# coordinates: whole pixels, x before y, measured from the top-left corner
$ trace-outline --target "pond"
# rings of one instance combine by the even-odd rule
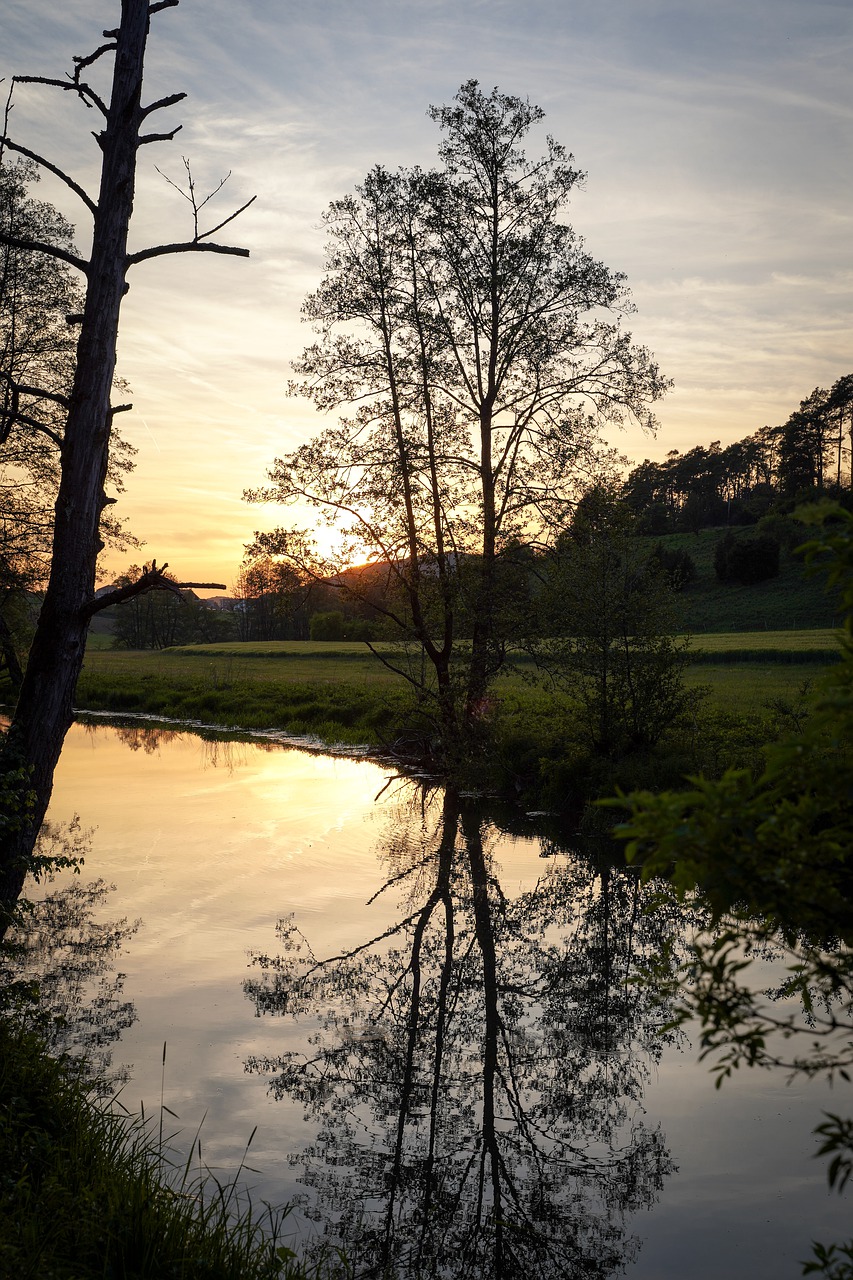
[[[812,1239],[837,1240],[849,1232],[844,1200],[829,1194],[812,1133],[822,1108],[848,1113],[849,1099],[818,1082],[786,1084],[781,1074],[741,1071],[718,1092],[686,1039],[660,1032],[665,1016],[648,986],[634,981],[691,931],[684,909],[665,899],[649,915],[635,874],[592,854],[573,851],[536,832],[531,822],[485,820],[470,799],[416,787],[375,762],[313,753],[270,742],[214,742],[183,731],[75,724],[60,762],[50,814],[54,830],[88,849],[82,882],[101,877],[115,889],[70,900],[75,963],[56,957],[62,935],[53,906],[43,963],[57,972],[56,987],[83,974],[66,1003],[84,1014],[81,1034],[122,1077],[124,1105],[165,1116],[173,1149],[188,1151],[200,1126],[201,1160],[223,1180],[233,1175],[254,1130],[245,1179],[255,1199],[295,1205],[289,1224],[300,1249],[342,1244],[365,1274],[390,1262],[401,1275],[679,1278],[797,1276]],[[87,931],[99,958],[88,966],[79,958]],[[84,993],[96,998],[96,1013],[86,1015]]]

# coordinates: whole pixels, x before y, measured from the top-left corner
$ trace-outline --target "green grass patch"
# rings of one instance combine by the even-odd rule
[[[82,709],[121,713],[130,711],[230,728],[274,730],[317,737],[324,741],[387,747],[410,728],[415,706],[408,685],[359,644],[325,644],[314,642],[272,642],[263,646],[215,645],[151,652],[88,650],[75,702]],[[804,683],[814,681],[838,651],[835,632],[826,629],[807,632],[716,633],[694,638],[695,659],[688,670],[688,682],[709,687],[711,707],[757,711],[774,700],[796,700]],[[533,732],[547,737],[546,728],[559,715],[566,716],[565,705],[550,692],[547,682],[529,682],[532,664],[522,659],[495,684],[496,713],[518,725],[526,718]]]
[[[279,1224],[266,1210],[261,1216],[210,1177],[168,1167],[159,1141],[147,1126],[92,1101],[74,1076],[48,1054],[35,1037],[3,1022],[0,1031],[0,1275],[17,1278],[50,1276],[50,1280],[165,1280],[293,1280],[302,1275],[290,1250],[276,1244]]]

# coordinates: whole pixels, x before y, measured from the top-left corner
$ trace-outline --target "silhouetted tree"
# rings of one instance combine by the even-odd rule
[[[624,279],[593,259],[562,216],[580,175],[568,153],[549,137],[545,154],[529,160],[520,144],[544,113],[525,100],[481,88],[469,80],[450,105],[429,112],[443,132],[438,171],[374,169],[353,195],[333,203],[326,217],[329,240],[326,277],[303,309],[321,336],[298,360],[296,389],[325,411],[347,407],[352,415],[273,465],[269,487],[248,493],[250,500],[306,503],[343,533],[341,560],[331,563],[318,554],[305,531],[282,530],[258,540],[254,549],[280,555],[326,579],[346,561],[381,561],[397,581],[401,607],[388,598],[383,614],[423,651],[433,676],[425,695],[434,699],[446,746],[465,738],[504,655],[498,560],[505,545],[563,524],[580,481],[596,466],[599,425],[608,420],[651,421],[648,405],[668,386],[650,357],[620,329],[620,318],[630,307]],[[470,647],[458,650],[458,616],[463,607],[471,621]],[[400,664],[401,672],[412,680],[412,666]]]
[[[97,201],[57,166],[4,135],[4,147],[32,159],[50,171],[80,198],[93,219],[92,247],[88,260],[58,244],[25,238],[0,230],[0,243],[57,258],[81,272],[87,285],[64,428],[60,477],[54,523],[50,576],[11,728],[6,736],[0,766],[6,778],[5,794],[18,790],[13,813],[0,815],[3,846],[0,855],[0,937],[7,927],[52,790],[53,774],[72,715],[72,698],[83,658],[87,628],[93,613],[132,595],[167,585],[155,561],[135,585],[95,598],[94,591],[96,560],[102,545],[102,512],[112,501],[104,491],[114,410],[111,403],[120,312],[130,267],[153,257],[185,251],[202,251],[246,255],[248,251],[216,243],[209,237],[231,218],[205,232],[199,228],[198,205],[193,197],[195,222],[192,240],[127,252],[127,240],[134,196],[137,155],[141,146],[173,137],[175,133],[144,133],[146,121],[155,112],[179,102],[185,94],[173,94],[142,106],[143,65],[151,15],[177,4],[178,0],[122,0],[120,26],[105,33],[106,42],[88,56],[77,58],[68,80],[16,76],[17,81],[39,82],[74,94],[105,122],[97,140],[102,156],[100,189]],[[108,55],[114,55],[112,81],[108,104],[86,77]]]

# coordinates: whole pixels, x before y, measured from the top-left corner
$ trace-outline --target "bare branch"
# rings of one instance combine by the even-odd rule
[[[2,165],[4,149],[8,143],[8,136],[9,119],[13,105],[14,80],[9,88],[4,111],[2,134],[0,134],[0,165]]]
[[[159,11],[171,7],[177,7],[179,0],[158,0],[158,2],[149,5],[148,12],[150,16]]]
[[[116,51],[117,45],[113,40],[112,42],[101,46],[89,55],[83,56],[73,56],[72,60],[75,65],[75,82],[79,76],[80,71],[87,66],[91,65],[107,52]]]
[[[4,243],[16,248],[33,251],[42,252],[59,259],[65,261],[85,274],[88,274],[89,262],[57,246],[41,242],[25,240],[12,236],[0,230],[0,243]]]
[[[74,79],[62,80],[48,77],[19,75],[14,77],[14,83],[36,83],[58,88],[64,91],[73,91],[79,95],[87,107],[96,107],[106,119],[108,112],[106,106],[97,93],[87,84]]]
[[[111,406],[110,411],[110,415],[113,416],[120,413],[131,411],[133,407],[132,403],[126,403],[115,406]]]
[[[70,403],[67,396],[38,387],[25,384],[16,383],[12,376],[4,370],[0,370],[0,378],[8,384],[16,393],[49,400],[67,409]]]
[[[180,591],[188,589],[225,589],[225,584],[192,582],[181,583],[165,577],[168,562],[159,567],[153,560],[151,566],[135,582],[101,595],[89,601],[82,611],[84,617],[90,617],[107,608],[131,598],[157,589],[168,590],[180,595]]]
[[[45,424],[27,414],[18,411],[8,414],[0,414],[0,420],[7,418],[10,430],[15,423],[22,424],[40,432],[46,436],[61,450],[63,442],[59,434]],[[8,432],[0,430],[0,443],[8,438]]]
[[[232,246],[221,245],[213,243],[191,241],[184,243],[180,243],[158,246],[143,250],[128,256],[126,260],[128,267],[142,261],[161,256],[187,252],[211,252],[248,258],[250,254],[248,249]]]
[[[200,239],[205,239],[214,234],[236,218],[244,211],[256,200],[257,196],[253,196],[227,218],[205,232],[201,234]]]
[[[182,125],[178,124],[172,131],[154,134],[149,134],[140,136],[139,141],[140,146],[162,141],[171,141],[182,128]]]
[[[0,140],[0,154],[4,146],[32,160],[56,176],[68,186],[86,205],[94,216],[96,209],[96,204],[83,189],[68,175],[47,159],[23,146],[4,135]]]
[[[160,99],[141,109],[141,118],[143,119],[153,112],[176,104],[187,97],[186,92],[178,92]]]

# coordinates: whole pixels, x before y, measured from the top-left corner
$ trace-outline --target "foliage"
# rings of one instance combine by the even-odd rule
[[[659,542],[652,548],[649,559],[665,577],[670,589],[676,592],[684,591],[696,581],[697,571],[695,561],[688,551],[682,547],[669,549]]]
[[[306,639],[308,635],[308,604],[314,585],[310,579],[286,563],[273,560],[268,555],[245,559],[238,574],[232,605],[238,636],[245,641],[262,641],[288,639]]]
[[[36,1037],[0,1022],[0,1261],[0,1273],[10,1276],[49,1275],[56,1280],[95,1280],[106,1275],[182,1280],[284,1280],[301,1275],[290,1250],[277,1246],[280,1221],[268,1210],[259,1215],[241,1201],[234,1188],[219,1186],[211,1176],[195,1177],[189,1166],[170,1169],[167,1152],[141,1121],[121,1116],[89,1099],[77,1079],[63,1064],[49,1057]]]
[[[312,641],[369,641],[376,638],[377,626],[365,620],[347,617],[339,610],[314,612],[310,620],[310,637]]]
[[[720,582],[750,585],[778,576],[779,571],[779,543],[767,534],[748,538],[736,537],[730,530],[718,543],[715,555],[715,572]]]
[[[436,171],[373,169],[354,194],[332,203],[325,220],[329,235],[326,276],[303,310],[320,335],[296,364],[295,391],[311,398],[321,411],[344,411],[348,416],[272,466],[269,487],[247,493],[248,500],[306,504],[339,532],[340,554],[334,559],[320,557],[307,532],[285,528],[257,538],[251,551],[276,555],[328,582],[348,563],[382,564],[394,582],[379,610],[402,638],[419,647],[426,663],[404,661],[398,668],[432,707],[446,744],[462,741],[478,719],[491,680],[504,663],[511,622],[503,613],[500,558],[509,544],[536,539],[564,523],[583,477],[598,465],[600,425],[627,418],[650,423],[649,404],[667,388],[653,360],[621,327],[621,317],[631,309],[623,278],[593,259],[563,216],[569,197],[582,176],[564,148],[548,137],[544,154],[529,159],[520,144],[543,114],[528,102],[468,81],[449,106],[429,110],[443,134]],[[460,614],[471,620],[470,645],[458,645]]]
[[[688,530],[694,532],[713,525],[750,525],[770,514],[784,511],[787,503],[808,496],[814,500],[830,489],[835,497],[849,497],[853,484],[853,475],[848,469],[853,443],[853,373],[840,377],[830,389],[815,388],[781,426],[766,426],[722,449],[719,441],[695,446],[684,454],[672,449],[662,462],[646,460],[631,471],[624,482],[624,497],[637,516],[638,532],[655,535]]]
[[[685,690],[683,676],[689,660],[687,639],[677,637],[673,594],[662,572],[646,557],[632,532],[631,516],[612,491],[602,486],[588,491],[578,508],[569,533],[561,538],[548,568],[544,606],[553,635],[537,644],[536,655],[549,674],[580,703],[589,747],[615,759],[634,749],[655,747],[664,732],[696,704],[696,692]]]
[[[766,765],[757,778],[744,770],[728,769],[717,783],[694,777],[691,791],[663,794],[635,793],[626,800],[631,815],[616,831],[625,840],[628,859],[642,861],[644,876],[667,873],[683,895],[698,894],[711,910],[717,931],[697,938],[683,974],[678,1021],[699,1017],[703,1056],[713,1055],[719,1082],[739,1065],[783,1065],[793,1072],[848,1077],[853,1059],[853,817],[850,783],[853,748],[853,516],[834,505],[801,510],[798,518],[823,527],[805,549],[806,559],[840,589],[846,611],[841,663],[830,670],[813,705],[812,716],[798,733],[766,748]],[[829,1116],[821,1128],[825,1153],[836,1153],[830,1168],[832,1182],[845,1181],[850,1157],[849,1124]],[[751,978],[755,964],[768,951],[787,960],[788,976],[776,993],[761,992]],[[850,1247],[819,1252],[811,1269],[846,1277],[851,1270],[837,1261]]]

